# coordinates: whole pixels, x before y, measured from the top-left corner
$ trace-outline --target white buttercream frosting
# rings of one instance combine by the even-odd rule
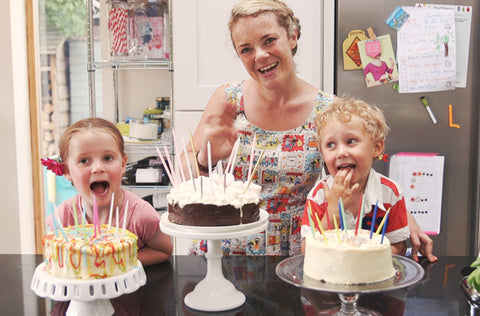
[[[314,237],[311,233],[306,236],[304,267],[304,274],[310,278],[336,284],[358,284],[373,283],[385,280],[393,276],[395,272],[393,266],[390,242],[386,236],[381,243],[382,236],[373,234],[372,239],[370,239],[370,232],[366,230],[359,230],[357,237],[354,230],[348,230],[347,234],[343,231],[336,232],[335,230],[325,231],[326,240],[317,230]]]
[[[260,197],[261,187],[254,183],[250,183],[239,181],[235,181],[232,174],[228,173],[224,175],[213,174],[209,177],[201,176],[192,180],[185,181],[172,189],[167,196],[168,203],[173,205],[178,204],[182,209],[185,205],[198,203],[205,204],[211,204],[219,206],[224,205],[230,205],[240,209],[243,205],[251,203],[259,203]],[[195,185],[192,184],[195,180]]]

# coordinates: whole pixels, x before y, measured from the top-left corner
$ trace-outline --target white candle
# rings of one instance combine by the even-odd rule
[[[126,203],[124,211],[123,224],[122,228],[125,229],[126,229],[127,218],[128,212],[129,200],[127,200]]]
[[[114,202],[115,193],[112,193],[110,206],[109,213],[108,224],[108,228],[110,228],[112,223],[112,217]]]

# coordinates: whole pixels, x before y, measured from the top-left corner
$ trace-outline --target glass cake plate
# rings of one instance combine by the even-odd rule
[[[392,255],[393,264],[395,271],[395,276],[384,281],[368,284],[344,285],[328,283],[312,279],[303,275],[303,270],[304,254],[283,259],[276,267],[276,273],[282,280],[295,286],[323,292],[338,293],[343,306],[318,314],[321,315],[380,315],[373,311],[362,308],[357,308],[356,304],[359,294],[389,291],[404,288],[415,284],[423,278],[424,274],[423,268],[416,262],[408,258],[397,255]]]

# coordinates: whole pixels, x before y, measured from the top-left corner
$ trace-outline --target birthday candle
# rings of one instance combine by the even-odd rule
[[[94,237],[98,236],[97,235],[97,228],[99,234],[99,224],[98,209],[95,196],[93,198],[94,220]]]
[[[119,229],[119,209],[117,205],[116,210],[116,236],[118,239]]]
[[[345,230],[345,235],[348,236],[348,228],[346,220],[345,211],[342,198],[340,198],[340,204],[342,216],[344,230]]]
[[[312,214],[311,214],[312,212],[310,207],[307,212],[310,226],[312,235],[312,237],[315,237],[314,223],[312,218]]]
[[[377,229],[375,233],[375,235],[378,235],[382,229],[382,227],[383,227],[387,217],[391,208],[389,208],[386,213]]]
[[[180,154],[176,154],[177,158],[180,168],[180,173],[182,182],[185,182],[185,177],[184,173],[183,168],[181,168]],[[180,153],[178,149],[178,145],[175,134],[173,127],[171,130],[172,130],[173,141],[175,150],[176,153]]]
[[[234,144],[229,160],[227,167],[225,171],[227,173],[233,173],[235,158],[236,154],[237,155],[239,143],[240,143],[240,138],[237,138],[236,142]]]
[[[129,200],[126,200],[126,203],[124,211],[123,225],[122,228],[125,229],[126,229],[127,219],[128,212]]]
[[[340,236],[338,228],[338,224],[337,223],[336,218],[337,217],[333,216],[333,220],[336,233],[338,241],[338,244],[342,243],[341,242]]]
[[[325,235],[325,233],[323,229],[322,223],[320,222],[320,218],[319,218],[317,213],[315,213],[315,218],[317,219],[318,225],[320,228],[320,232],[322,233],[323,237],[323,238],[325,241],[325,245],[329,246],[328,245],[328,242],[327,235]]]
[[[361,203],[360,208],[359,214],[357,216],[357,220],[355,234],[357,237],[359,226],[361,230],[360,224],[362,221],[363,214],[364,200],[364,195],[362,195]]]
[[[114,199],[115,193],[112,193],[110,206],[109,213],[108,224],[108,228],[110,228],[112,223],[112,216],[114,203]]]
[[[185,141],[182,137],[182,141],[183,149],[185,154],[185,158],[187,163],[188,173],[189,171],[189,176],[193,184],[194,190],[195,192],[196,190],[195,182],[193,176],[192,167],[189,159],[188,158],[186,153],[187,153]]]
[[[255,149],[256,136],[255,133],[254,133],[251,139],[251,148],[250,159],[248,173],[248,179],[251,175],[253,165]]]
[[[372,219],[371,226],[370,239],[372,239],[372,237],[374,229],[376,217],[378,206],[378,201],[377,199],[376,204],[374,210],[373,218]]]
[[[170,181],[174,187],[176,186],[175,179],[174,179],[172,174],[171,173],[170,168],[165,161],[163,157],[163,155],[158,147],[156,147],[156,150],[159,157],[161,161],[164,166],[165,170]]]
[[[260,163],[263,157],[265,150],[263,150],[260,155],[259,159],[258,159],[253,171],[246,186],[244,193],[247,192],[249,186]]]
[[[83,210],[82,218],[83,230],[84,232],[83,236],[84,234],[84,239],[87,244],[88,242],[88,238],[86,232],[85,234],[86,226],[86,210]]]
[[[319,214],[315,212],[314,214],[320,229],[321,233],[324,238],[325,244],[328,245],[328,240],[324,232],[324,230],[322,224],[318,215]],[[311,204],[309,202],[309,208],[310,212],[312,212],[311,208]]]
[[[168,164],[170,165],[170,169],[171,175],[175,182],[175,186],[177,182],[177,180],[175,174],[174,167],[173,163],[171,159],[170,154],[166,146],[167,145],[164,145],[164,149],[165,155],[167,159]]]
[[[191,132],[189,129],[189,133],[191,145],[194,159],[197,173],[198,176],[200,176],[200,173],[197,159],[196,152],[193,140],[193,137]]]
[[[342,211],[341,202],[341,197],[340,200],[338,202],[339,215],[340,219],[340,224],[341,230],[344,230]]]
[[[325,214],[327,221],[327,227],[329,231],[331,228],[329,215],[328,210],[328,200],[327,202],[324,194],[325,213]],[[324,184],[325,185],[327,185],[325,181]]]
[[[77,215],[78,217],[77,210],[74,197],[72,197],[72,203],[74,212],[74,216],[75,228],[76,233],[78,233],[78,220]]]
[[[381,244],[383,244],[383,240],[385,235],[386,229],[388,223],[388,219],[389,213],[388,211],[385,217],[385,223],[382,230]]]

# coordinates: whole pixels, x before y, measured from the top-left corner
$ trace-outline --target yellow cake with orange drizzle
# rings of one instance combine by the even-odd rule
[[[110,227],[107,225],[101,225],[100,232],[95,234],[92,223],[86,225],[70,226],[63,228],[63,233],[59,231],[44,236],[42,241],[44,249],[44,258],[47,272],[54,276],[79,279],[98,279],[105,278],[124,273],[134,268],[137,264],[137,236],[125,229]]]

